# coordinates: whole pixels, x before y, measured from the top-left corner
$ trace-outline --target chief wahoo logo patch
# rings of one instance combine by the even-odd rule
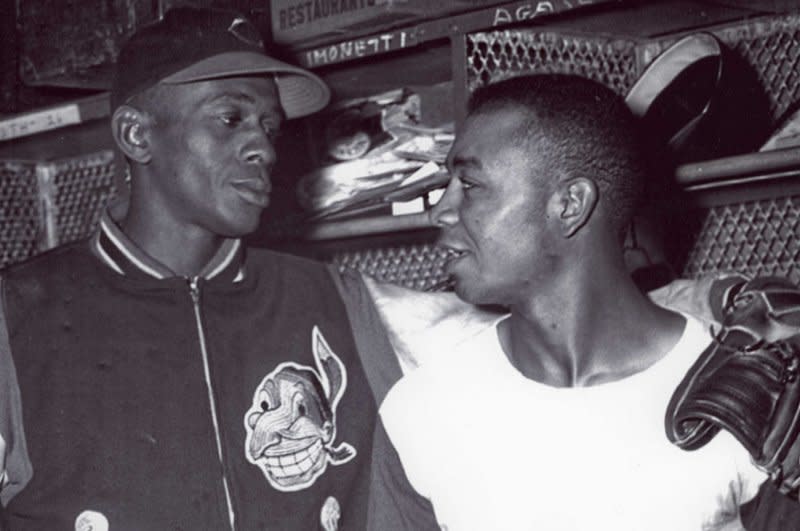
[[[271,485],[281,491],[297,491],[311,486],[318,477],[324,473],[328,465],[342,465],[356,456],[356,450],[346,442],[336,443],[336,408],[347,386],[347,376],[344,365],[329,346],[317,326],[312,329],[312,348],[316,369],[293,362],[281,363],[263,379],[255,391],[252,404],[244,419],[247,433],[245,451],[248,461],[260,468]]]

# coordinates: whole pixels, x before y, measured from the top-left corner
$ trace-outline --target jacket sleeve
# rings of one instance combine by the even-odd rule
[[[367,529],[371,531],[423,531],[440,529],[435,517],[432,505],[428,499],[417,493],[411,485],[403,469],[400,459],[385,430],[380,418],[376,427],[373,449],[372,477]]]
[[[378,415],[376,419],[372,452],[370,492],[367,529],[371,531],[422,531],[438,529],[431,505],[428,500],[417,493],[408,481],[399,458],[388,436]],[[346,307],[358,350],[377,404],[381,405],[389,390],[402,376],[399,362],[389,340],[373,299],[360,274],[354,271],[337,272],[332,268],[331,272],[338,286]]]
[[[0,504],[5,507],[13,497],[24,488],[32,476],[32,467],[28,456],[22,423],[22,412],[20,394],[14,363],[12,356],[5,316],[5,297],[0,305]],[[0,294],[4,293],[3,280],[0,276]]]
[[[400,378],[402,374],[397,357],[387,336],[386,331],[360,273],[350,270],[339,273],[330,265],[332,275],[345,305],[358,352],[377,405],[381,404],[388,391]]]

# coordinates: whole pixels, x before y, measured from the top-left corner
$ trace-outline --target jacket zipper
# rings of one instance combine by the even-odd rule
[[[221,437],[217,413],[216,401],[211,381],[210,368],[207,349],[201,315],[199,280],[197,276],[189,278],[189,286],[194,312],[203,364],[204,373],[215,436],[219,460],[222,467],[222,478],[228,511],[230,526],[231,530],[235,531],[235,517],[223,459]]]

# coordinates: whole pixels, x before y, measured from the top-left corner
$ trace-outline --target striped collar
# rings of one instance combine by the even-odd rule
[[[103,262],[119,274],[135,278],[149,278],[164,279],[178,276],[166,266],[147,254],[122,232],[118,225],[112,220],[108,212],[104,212],[100,222],[100,229],[92,240],[92,249]],[[229,279],[233,282],[240,282],[244,277],[243,247],[240,239],[226,239],[198,276],[206,280],[217,279]]]

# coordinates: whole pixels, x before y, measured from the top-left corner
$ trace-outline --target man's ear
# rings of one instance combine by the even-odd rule
[[[594,181],[586,178],[576,178],[561,183],[559,191],[560,207],[559,217],[562,233],[566,238],[572,237],[589,219],[597,204],[598,198],[598,190]]]
[[[115,110],[111,120],[112,134],[119,148],[127,158],[143,164],[149,162],[151,156],[149,147],[147,115],[130,105],[122,105]]]

